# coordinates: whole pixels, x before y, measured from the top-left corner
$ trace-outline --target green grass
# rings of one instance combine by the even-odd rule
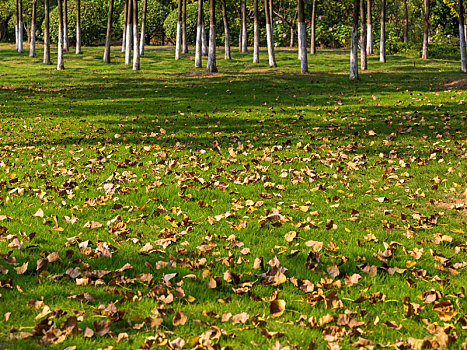
[[[10,47],[0,48],[0,265],[9,272],[0,276],[1,280],[12,279],[10,288],[0,288],[0,348],[29,349],[42,347],[44,339],[53,348],[138,348],[148,336],[163,335],[171,341],[181,336],[191,348],[193,339],[215,326],[223,330],[218,344],[236,349],[269,348],[277,342],[305,349],[313,339],[320,350],[330,341],[337,341],[345,350],[360,337],[371,340],[376,348],[412,338],[443,338],[444,331],[454,338],[450,348],[460,348],[465,339],[465,288],[466,232],[466,161],[466,77],[460,74],[457,61],[437,60],[421,61],[393,55],[384,66],[370,56],[369,71],[362,73],[358,82],[348,81],[348,55],[331,53],[309,57],[310,74],[300,75],[296,52],[277,52],[278,69],[269,69],[264,51],[259,65],[252,64],[250,55],[234,54],[231,62],[218,59],[218,75],[195,70],[192,58],[174,62],[172,50],[147,50],[138,73],[124,66],[122,54],[114,49],[111,66],[101,63],[102,49],[86,47],[84,55],[66,54],[64,72],[41,63],[41,49],[36,59],[16,54]],[[147,294],[158,285],[175,297],[166,307],[183,311],[188,319],[185,325],[173,326],[174,313],[166,314],[160,327],[135,329],[162,301]],[[277,256],[288,280],[278,286],[265,283],[269,260]],[[64,321],[78,313],[78,335],[52,336],[54,322],[59,329]],[[308,280],[315,285],[312,296],[337,294],[335,307],[319,298],[310,304],[299,280]],[[287,308],[282,316],[271,318],[268,299],[278,288]],[[111,320],[110,334],[83,338],[83,330],[102,320]],[[312,269],[306,266],[310,240],[323,242],[320,259]],[[226,270],[239,274],[242,282],[253,282],[251,289],[240,295],[233,291],[241,286],[223,279]],[[220,321],[223,313],[251,315],[244,325]],[[36,271],[37,261],[56,251],[61,257],[42,271]],[[76,267],[90,282],[80,287],[65,271]],[[28,336],[38,322],[48,317],[51,322],[45,328],[49,335]],[[441,301],[448,303],[457,315],[441,319],[436,309]],[[122,317],[103,315],[97,308],[114,302]],[[43,307],[35,308],[31,299],[42,300],[55,313],[36,319]],[[421,295],[432,288],[443,294],[435,303],[426,303]],[[411,316],[406,313],[407,297],[424,308]],[[261,328],[283,333],[283,337],[269,339],[261,334]],[[346,313],[361,324],[351,327],[338,319]],[[360,273],[359,283],[348,287],[344,277]],[[377,267],[376,277],[361,270],[364,263]],[[263,256],[265,269],[253,270],[254,259]],[[69,238],[77,236],[90,247],[91,254]],[[340,274],[332,279],[326,269],[337,263]],[[150,282],[134,279],[139,273],[152,273]],[[329,324],[320,324],[319,319],[327,313],[335,317]],[[86,291],[94,300],[69,299]],[[283,236],[292,230],[298,236],[289,244]],[[215,289],[206,288],[210,276],[218,281]],[[343,285],[321,285],[320,280],[327,278]],[[93,220],[103,225],[92,230],[84,225]],[[171,272],[179,274],[166,284],[162,278]],[[128,332],[129,338],[116,343],[118,333]],[[159,239],[172,239],[169,246],[156,245]],[[202,243],[216,243],[206,252],[200,250]],[[150,252],[139,253],[148,242],[154,246]],[[27,270],[22,274],[14,269],[28,262]],[[433,323],[446,328],[433,335]],[[176,297],[176,287],[182,287],[186,296]],[[281,213],[282,224],[270,214]],[[299,322],[300,314],[314,320]],[[118,272],[127,262],[133,268]],[[220,303],[217,299],[231,298],[231,303]],[[388,274],[388,266],[402,269]],[[410,256],[422,248],[421,257]],[[33,216],[41,208],[44,217]],[[79,221],[65,220],[74,215]],[[391,258],[383,253],[389,247]],[[193,273],[197,279],[184,278]]]

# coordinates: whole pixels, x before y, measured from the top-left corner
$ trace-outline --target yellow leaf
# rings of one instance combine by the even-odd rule
[[[272,317],[278,317],[282,315],[285,311],[285,308],[286,304],[285,300],[277,299],[273,301],[272,301],[269,306],[270,312]]]

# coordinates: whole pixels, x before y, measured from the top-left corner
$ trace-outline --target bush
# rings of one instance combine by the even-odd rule
[[[191,4],[187,4],[186,24],[187,30],[187,37],[188,43],[194,44],[196,39],[197,18],[198,14],[198,1]],[[176,41],[176,33],[178,13],[178,9],[175,9],[168,15],[164,23],[165,34],[167,38],[174,42]],[[222,14],[220,10],[216,10],[216,33],[217,41],[224,37],[223,36],[224,32],[223,27],[223,23]],[[209,5],[206,1],[204,4],[204,9],[206,34],[208,37],[209,29]]]
[[[108,0],[81,0],[81,41],[83,45],[97,45],[101,44],[105,41],[108,13]],[[76,24],[76,3],[73,1],[68,1],[68,24],[70,44],[74,44],[76,40],[76,34],[75,30]],[[56,43],[58,38],[58,9],[56,8],[50,12],[50,31],[51,41]],[[114,0],[114,11],[112,27],[114,33],[117,32],[121,34],[122,30],[119,24],[118,13],[123,11],[123,0]]]

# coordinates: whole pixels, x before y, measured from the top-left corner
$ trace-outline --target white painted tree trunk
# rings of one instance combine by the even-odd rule
[[[76,29],[75,27],[76,33],[76,42],[75,53],[78,54],[82,54],[81,43],[81,4],[80,0],[76,0]]]
[[[242,31],[241,32],[242,36],[241,45],[242,47],[241,52],[245,53],[249,50],[247,49],[248,43],[247,23],[246,15],[247,16],[246,4],[246,0],[243,0],[242,3],[242,12],[241,10],[242,16],[241,23],[242,27]]]
[[[230,37],[230,33],[227,14],[227,10],[225,0],[221,0],[223,18],[224,30],[224,42],[225,54],[224,56],[225,60],[230,60],[231,58]]]
[[[44,36],[44,50],[43,63],[46,64],[50,64],[50,42],[49,21],[49,0],[44,0]]]
[[[361,64],[360,66],[362,71],[366,70],[367,68],[367,52],[366,43],[367,37],[365,19],[366,12],[365,9],[365,5],[364,0],[360,0],[360,60]]]
[[[273,40],[271,24],[266,24],[267,44],[268,50],[269,66],[272,67],[276,67],[277,65],[275,61],[274,54],[274,44]]]
[[[306,30],[306,26],[304,22],[300,22],[299,24],[298,22],[299,34],[299,38],[300,52],[301,58],[300,56],[301,64],[301,72],[303,73],[308,72],[307,47]]]
[[[253,55],[253,63],[259,63],[259,42],[260,38],[259,35],[258,14],[258,0],[254,0],[254,34]]]
[[[30,58],[35,56],[36,38],[35,34],[36,28],[36,0],[33,0],[32,7],[31,25],[30,38],[30,49],[29,54]]]
[[[64,51],[67,52],[69,51],[69,41],[68,22],[68,5],[67,7],[68,0],[64,0],[63,16],[63,29],[64,39],[63,41]]]
[[[24,49],[23,48],[23,28],[24,24],[21,20],[19,23],[18,32],[18,51],[19,53],[23,53]]]
[[[138,36],[138,13],[137,0],[133,0],[133,70],[140,70],[140,50]]]
[[[208,44],[206,32],[205,27],[204,17],[203,15],[202,33],[202,55],[204,56],[208,56]]]
[[[358,26],[359,0],[354,0],[353,17],[351,36],[350,62],[350,76],[349,76],[351,80],[357,80],[358,78]]]
[[[301,60],[303,55],[302,51],[302,47],[301,43],[302,37],[301,33],[302,29],[299,22],[297,27],[298,39],[298,60]],[[294,46],[293,45],[293,43],[291,43],[290,47]]]
[[[63,45],[63,15],[62,4],[62,0],[58,0],[57,2],[58,12],[59,21],[58,36],[58,45],[57,66],[57,70],[63,70],[64,68]]]
[[[422,55],[422,59],[428,59],[428,47],[429,35],[429,31],[430,23],[429,25],[430,7],[430,0],[424,0],[424,34],[423,38]]]
[[[195,68],[202,68],[202,33],[203,29],[202,28],[202,24],[198,24],[197,27],[196,39],[195,58]]]
[[[210,22],[209,45],[209,49],[207,65],[206,71],[212,73],[217,72],[216,55],[216,37],[215,14],[215,0],[210,0]]]
[[[176,38],[176,44],[175,55],[175,59],[178,60],[181,58],[181,22],[179,21],[177,21]]]
[[[126,48],[127,27],[128,21],[127,15],[128,11],[128,1],[130,0],[125,0],[124,11],[124,19],[123,28],[122,45],[121,52],[125,52]]]
[[[143,3],[142,21],[141,25],[140,44],[140,55],[142,55],[144,54],[145,44],[145,30],[146,26],[147,8],[147,0],[144,0]]]
[[[128,21],[126,32],[125,59],[125,65],[130,65],[131,61],[132,40],[132,27],[130,21]],[[132,0],[128,0],[130,1]]]
[[[461,66],[461,72],[466,73],[467,73],[467,54],[466,50],[467,42],[467,37],[465,29],[466,29],[465,24],[463,0],[458,0],[459,28],[460,40],[460,44]]]
[[[386,62],[386,57],[385,42],[386,38],[385,31],[386,11],[386,7],[385,0],[381,0],[381,21],[380,42],[380,60],[381,64]]]
[[[374,53],[373,41],[374,35],[373,37],[372,24],[372,18],[371,1],[373,0],[367,0],[367,42],[366,47],[367,51],[367,55],[370,55]]]

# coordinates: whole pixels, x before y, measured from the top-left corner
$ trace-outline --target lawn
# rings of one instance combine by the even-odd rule
[[[138,73],[124,66],[122,54],[115,48],[110,66],[102,63],[100,48],[86,48],[83,55],[66,54],[64,72],[41,63],[42,49],[34,59],[2,45],[0,59],[0,348],[17,349],[51,348],[86,349],[186,348],[281,349],[419,348],[424,347],[460,349],[466,341],[467,159],[467,80],[456,61],[415,59],[391,55],[383,66],[375,55],[369,58],[369,68],[356,83],[348,81],[348,54],[322,53],[309,58],[310,74],[300,74],[296,52],[277,51],[278,69],[268,69],[266,53],[261,53],[261,64],[253,65],[251,54],[233,53],[233,60],[225,62],[219,52],[217,75],[194,69],[193,56],[175,62],[171,50],[146,50]]]

